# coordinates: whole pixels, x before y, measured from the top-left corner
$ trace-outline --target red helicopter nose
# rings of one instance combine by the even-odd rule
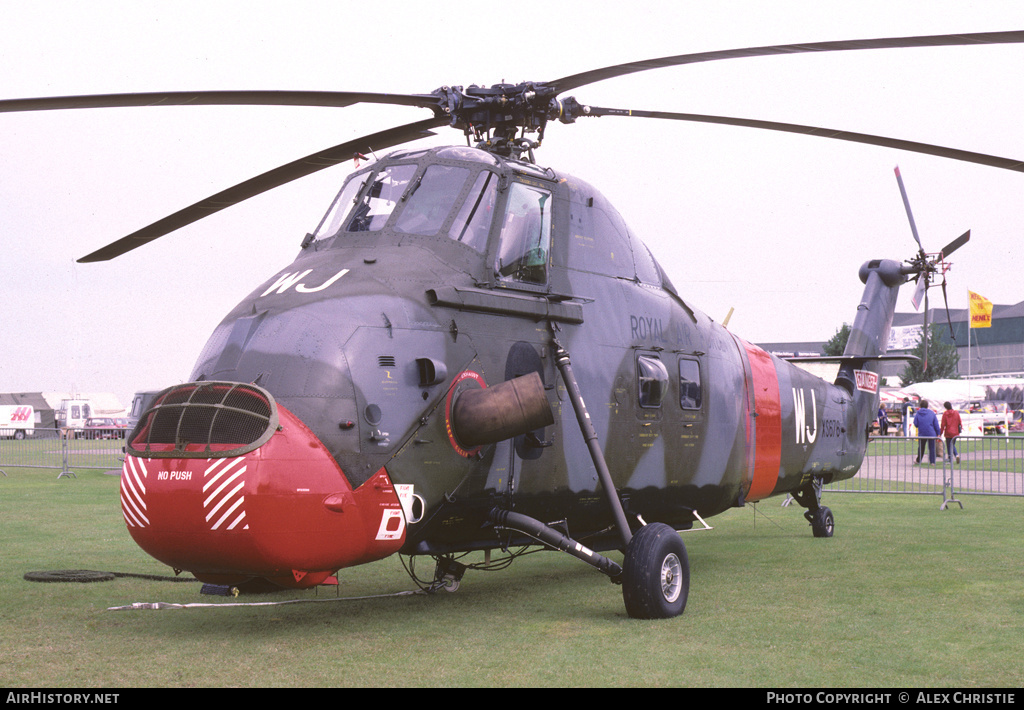
[[[312,431],[259,387],[234,383],[200,382],[177,386],[162,393],[129,438],[121,482],[122,511],[131,536],[146,552],[175,569],[189,571],[202,581],[217,584],[239,584],[254,578],[266,578],[282,586],[304,588],[319,584],[340,568],[383,558],[398,550],[405,540],[405,519],[398,496],[384,468],[354,491],[337,463]]]

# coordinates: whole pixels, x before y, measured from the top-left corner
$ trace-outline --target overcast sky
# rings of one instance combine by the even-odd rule
[[[304,235],[315,227],[351,166],[333,168],[228,209],[108,263],[76,264],[74,260],[186,205],[280,164],[373,131],[430,116],[414,108],[357,106],[343,109],[224,107],[135,108],[0,114],[0,391],[113,391],[126,405],[133,391],[183,382],[215,325],[241,298],[293,259]],[[0,98],[166,90],[289,89],[426,93],[441,86],[548,80],[627,61],[699,51],[795,42],[1024,29],[1024,2],[1000,2],[667,1],[623,2],[313,2],[56,2],[0,2]],[[867,258],[908,258],[916,251],[893,172],[900,165],[924,246],[936,251],[969,228],[973,241],[952,257],[949,305],[966,308],[968,288],[1000,304],[1024,301],[1024,174],[838,141],[737,128],[635,119],[603,118],[550,127],[537,161],[580,176],[605,193],[659,259],[686,300],[719,321],[734,307],[730,329],[752,342],[825,340],[854,317],[862,288],[856,271]],[[860,131],[1024,159],[1024,45],[845,52],[734,60],[659,70],[594,84],[572,92],[583,104],[729,115]],[[448,130],[427,143],[463,143],[462,135]],[[912,311],[908,287],[899,310]]]

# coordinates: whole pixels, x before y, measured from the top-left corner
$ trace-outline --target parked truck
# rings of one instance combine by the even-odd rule
[[[0,405],[0,438],[11,438],[19,440],[35,435],[35,412],[33,407],[29,405]]]
[[[136,392],[133,398],[132,403],[128,411],[126,436],[131,434],[142,415],[150,406],[162,390],[146,390]]]

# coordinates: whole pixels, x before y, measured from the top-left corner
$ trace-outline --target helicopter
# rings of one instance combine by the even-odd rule
[[[544,82],[443,87],[425,94],[285,91],[164,92],[3,100],[0,112],[175,105],[286,105],[344,107],[360,103],[397,105],[429,111],[431,117],[343,142],[240,183],[90,253],[79,262],[107,261],[245,199],[334,165],[357,161],[317,227],[302,239],[295,260],[255,288],[215,327],[187,382],[162,390],[126,439],[119,500],[129,535],[151,557],[211,585],[236,586],[266,582],[282,588],[314,588],[344,569],[398,555],[435,562],[428,590],[456,590],[468,569],[498,568],[530,548],[559,550],[593,567],[621,587],[626,614],[636,619],[672,618],[684,613],[690,587],[689,561],[681,532],[707,525],[706,518],[774,496],[790,495],[800,504],[814,537],[832,537],[836,518],[822,502],[822,486],[857,474],[878,404],[880,376],[899,288],[913,279],[923,292],[949,269],[945,258],[968,241],[969,232],[936,253],[919,252],[909,260],[871,259],[858,269],[865,288],[835,380],[827,382],[739,337],[688,302],[608,199],[583,179],[537,163],[548,124],[606,117],[704,122],[805,134],[917,152],[1021,172],[1021,161],[881,136],[754,119],[591,106],[565,94],[606,78],[702,62],[781,54],[1024,42],[1024,31],[776,45],[679,55],[610,66]],[[403,147],[444,127],[462,132],[466,145]],[[484,552],[484,563],[468,563],[470,552]]]

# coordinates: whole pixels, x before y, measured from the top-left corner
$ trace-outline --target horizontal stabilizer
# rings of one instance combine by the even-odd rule
[[[902,354],[884,354],[875,356],[853,355],[847,355],[831,356],[827,355],[815,356],[796,356],[779,358],[788,362],[801,363],[836,363],[842,365],[851,365],[858,368],[869,362],[888,362],[911,361],[920,360],[917,356]]]

